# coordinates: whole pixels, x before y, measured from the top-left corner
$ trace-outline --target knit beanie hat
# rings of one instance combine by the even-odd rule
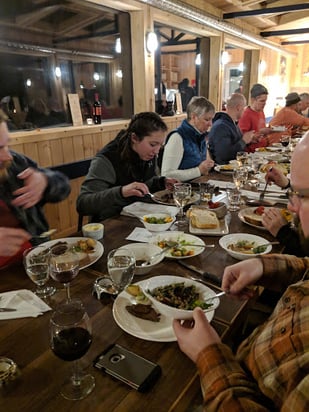
[[[285,98],[287,107],[297,103],[301,100],[300,96],[295,92],[291,92],[293,93],[289,93]]]
[[[268,91],[265,86],[264,86],[260,84],[256,84],[254,85],[253,85],[250,91],[250,94],[252,98],[255,98],[263,94],[264,94],[268,95]]]

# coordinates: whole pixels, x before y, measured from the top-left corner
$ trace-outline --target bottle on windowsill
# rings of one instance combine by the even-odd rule
[[[95,100],[93,104],[93,123],[96,124],[101,124],[101,104],[99,98],[99,94],[97,93],[95,93]]]

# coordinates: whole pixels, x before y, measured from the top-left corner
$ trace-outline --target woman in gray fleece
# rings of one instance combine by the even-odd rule
[[[91,163],[89,171],[83,184],[77,200],[77,209],[79,213],[89,216],[92,222],[96,222],[120,213],[123,207],[145,197],[149,192],[153,192],[167,188],[171,189],[176,180],[158,176],[156,172],[157,168],[157,154],[164,143],[167,131],[167,126],[158,114],[151,112],[141,112],[133,117],[127,129],[120,131],[116,138],[99,151]]]

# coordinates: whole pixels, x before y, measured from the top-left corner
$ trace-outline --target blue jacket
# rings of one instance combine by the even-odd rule
[[[246,143],[242,139],[242,132],[232,119],[227,113],[223,112],[219,112],[214,116],[213,123],[211,129],[208,135],[208,145],[209,151],[215,163],[220,164],[227,164],[231,160],[235,160],[237,151],[242,151],[246,147]]]
[[[171,133],[169,137],[171,139],[174,132],[178,133],[182,137],[184,149],[183,157],[179,166],[181,170],[193,168],[198,166],[202,161],[206,159],[206,148],[207,150],[206,141],[206,133],[201,133],[188,123],[189,122],[185,119],[178,128]]]

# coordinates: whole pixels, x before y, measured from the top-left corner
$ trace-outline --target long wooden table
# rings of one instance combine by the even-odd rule
[[[0,321],[0,355],[13,359],[18,365],[21,371],[21,377],[13,384],[0,392],[0,411],[15,412],[21,410],[29,412],[53,411],[115,411],[119,412],[158,411],[186,411],[200,390],[198,377],[195,366],[179,349],[177,342],[153,342],[140,339],[130,335],[116,325],[112,313],[113,298],[105,297],[100,301],[92,296],[92,286],[95,278],[106,272],[106,254],[111,249],[130,242],[124,239],[130,234],[134,227],[143,225],[135,218],[122,216],[105,220],[105,235],[102,241],[105,250],[101,259],[89,268],[82,270],[72,284],[72,297],[80,297],[84,302],[92,322],[93,332],[93,342],[88,352],[81,360],[83,366],[95,376],[96,388],[85,400],[75,401],[64,400],[59,392],[62,382],[70,372],[71,364],[57,358],[49,348],[49,327],[50,311],[37,318],[28,318]],[[92,360],[108,346],[116,342],[162,366],[162,376],[150,392],[142,394],[105,374],[93,369]],[[245,301],[240,302],[224,295],[216,311],[212,323],[225,342],[232,343],[235,336],[241,333],[251,302]],[[201,255],[187,259],[192,263],[216,275],[221,278],[225,266],[237,262],[218,246],[218,237],[201,237],[208,243],[216,243],[215,249],[206,249]],[[22,266],[15,266],[0,272],[1,279],[0,292],[18,289],[33,289],[33,284],[28,278]],[[165,259],[146,276],[169,274],[186,276],[197,275],[181,266],[174,260]],[[238,232],[261,233],[240,221],[235,212],[231,215],[230,232]],[[49,304],[53,307],[66,296],[61,289],[49,300]],[[263,236],[272,241],[272,236],[263,231]],[[216,286],[209,282],[209,286],[216,290]],[[143,276],[135,279],[140,281]]]

